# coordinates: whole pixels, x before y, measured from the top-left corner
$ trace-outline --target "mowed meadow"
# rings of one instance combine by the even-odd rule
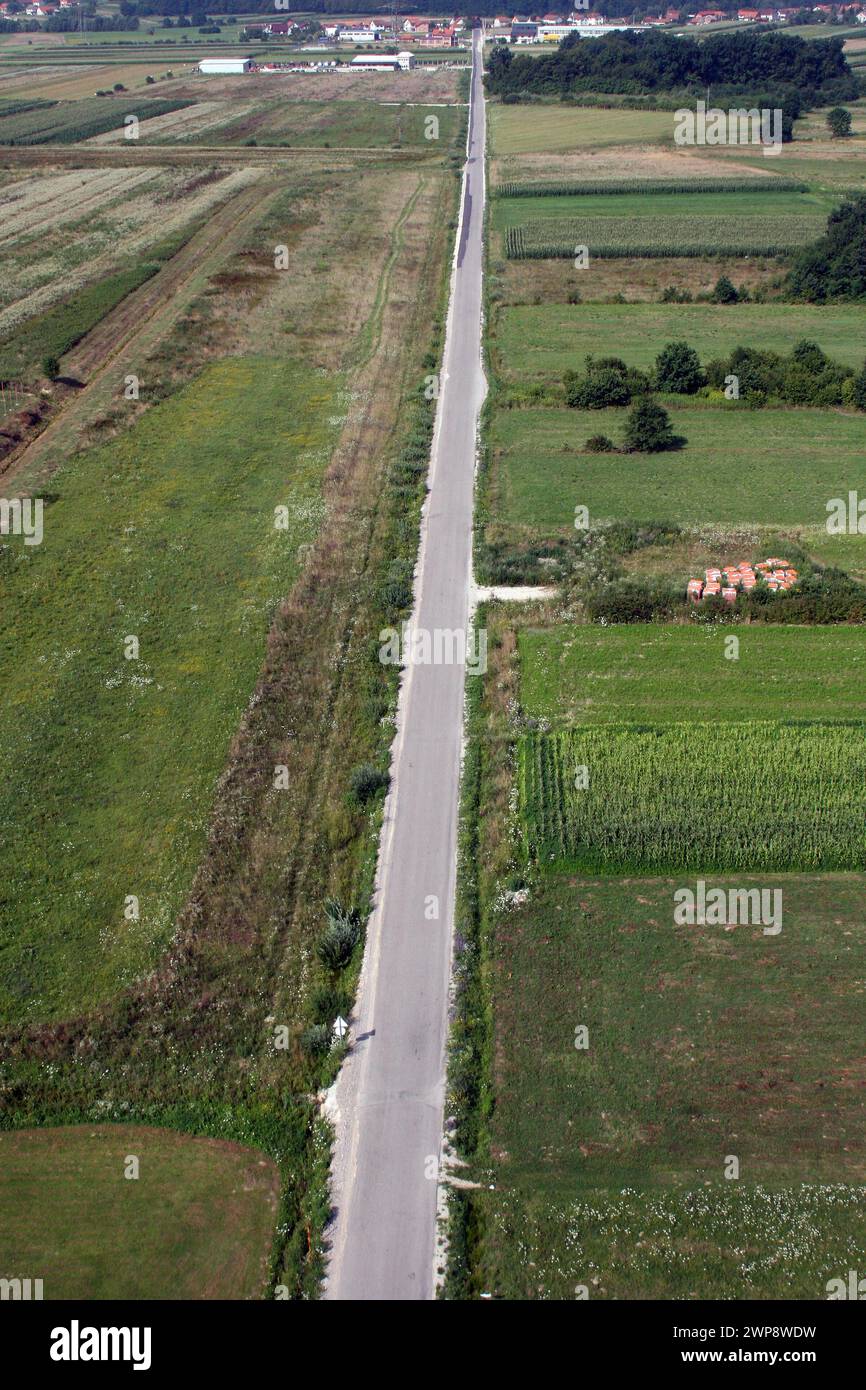
[[[594,454],[584,448],[589,437],[601,433],[621,443],[628,411],[623,407],[589,410],[548,407],[501,411],[496,417],[490,436],[495,473],[492,485],[496,518],[515,533],[540,538],[574,531],[575,507],[585,506],[596,523],[622,518],[625,506],[639,508],[641,521],[676,521],[697,526],[712,524],[817,527],[826,523],[828,499],[844,497],[861,475],[861,447],[865,420],[855,413],[804,408],[749,409],[736,402],[719,405],[682,398],[664,399],[676,435],[685,441],[679,450],[664,453]]]
[[[516,1299],[825,1299],[828,1282],[866,1259],[866,1152],[861,1133],[863,1066],[857,1041],[866,861],[866,645],[862,620],[774,618],[772,613],[694,612],[684,604],[686,582],[711,567],[783,556],[810,584],[854,584],[866,574],[866,537],[827,531],[828,500],[866,489],[861,454],[864,417],[850,396],[831,407],[724,397],[716,382],[694,395],[656,389],[676,440],[670,449],[624,451],[629,406],[586,407],[574,386],[605,358],[650,373],[666,344],[685,341],[705,364],[747,347],[789,356],[800,342],[816,343],[853,380],[866,359],[860,304],[792,302],[783,289],[792,250],[816,237],[854,177],[857,149],[820,162],[815,118],[774,161],[755,152],[674,147],[673,113],[518,103],[492,107],[487,347],[491,379],[479,487],[475,562],[482,582],[550,585],[552,598],[483,607],[490,661],[483,691],[471,693],[463,862],[461,992],[450,1074],[458,1134],[480,1188],[454,1197],[453,1292]],[[647,593],[645,622],[617,616],[635,605]],[[717,909],[683,916],[680,904],[710,900]]]
[[[269,622],[298,573],[301,547],[313,541],[322,518],[321,481],[335,443],[341,408],[339,382],[278,360],[252,358],[217,364],[115,441],[81,456],[52,479],[41,546],[4,546],[0,582],[4,611],[16,613],[2,638],[3,706],[2,720],[3,937],[0,997],[5,1018],[59,1017],[102,1001],[152,966],[166,946],[202,850],[214,786],[261,663]],[[45,838],[46,823],[63,829],[59,840]],[[135,918],[129,917],[128,898],[138,902]]]
[[[59,1129],[29,1130],[0,1134],[0,1198],[5,1216],[0,1231],[0,1266],[12,1276],[28,1270],[43,1281],[43,1299],[258,1299],[266,1290],[273,1227],[277,1214],[280,1182],[276,1164],[261,1153],[230,1143],[146,1127],[91,1125]]]

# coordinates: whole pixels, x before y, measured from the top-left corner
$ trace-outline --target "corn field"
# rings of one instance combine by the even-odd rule
[[[790,724],[753,720],[742,724],[682,723],[656,729],[635,725],[526,734],[520,739],[518,771],[521,812],[529,855],[542,863],[565,863],[582,872],[638,873],[863,870],[866,865],[866,724]]]
[[[57,105],[57,101],[32,98],[16,100],[3,98],[0,102],[0,117],[12,116],[24,113],[29,111],[46,110]]]
[[[792,179],[696,179],[689,180],[650,179],[646,180],[608,180],[575,182],[567,180],[530,182],[506,181],[496,186],[495,195],[501,197],[632,195],[638,192],[650,194],[674,194],[757,193],[762,195],[775,193],[803,193],[808,191],[808,184]]]
[[[0,108],[0,145],[27,146],[49,143],[74,143],[111,130],[123,128],[125,114],[135,114],[142,121],[194,104],[190,101],[177,99],[144,99],[127,93],[123,101],[105,98],[54,104],[14,115],[4,115]]]
[[[506,230],[506,255],[512,259],[572,258],[577,246],[588,246],[590,255],[602,258],[640,257],[780,255],[819,237],[823,224],[822,219],[811,216],[693,217],[661,217],[587,217],[536,219]]]

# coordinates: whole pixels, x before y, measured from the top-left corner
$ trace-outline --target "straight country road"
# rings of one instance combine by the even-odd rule
[[[369,922],[365,960],[352,1029],[352,1048],[335,1087],[332,1110],[337,1136],[333,1172],[334,1219],[325,1297],[342,1300],[400,1300],[433,1298],[437,1213],[436,1167],[442,1139],[448,1009],[452,947],[465,665],[410,663],[403,677],[392,762],[392,785],[385,808],[374,911]],[[485,119],[482,80],[482,38],[474,32],[468,142],[442,371],[415,590],[414,630],[432,636],[468,629],[475,454],[478,416],[486,390],[481,353]]]

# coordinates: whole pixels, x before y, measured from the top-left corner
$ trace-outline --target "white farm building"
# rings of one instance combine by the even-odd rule
[[[218,59],[203,59],[198,66],[199,72],[206,75],[230,75],[248,73],[253,69],[253,62],[247,58],[220,58]]]
[[[351,60],[350,67],[354,70],[376,71],[380,70],[387,71],[409,70],[414,67],[415,63],[414,55],[408,52],[403,52],[396,54],[370,54],[358,55]]]

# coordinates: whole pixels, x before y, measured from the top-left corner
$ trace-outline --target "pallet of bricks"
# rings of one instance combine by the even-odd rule
[[[727,566],[722,569],[711,567],[706,569],[704,579],[693,578],[688,581],[687,596],[691,602],[700,602],[706,598],[720,595],[726,602],[733,603],[740,592],[749,594],[761,581],[773,592],[789,591],[798,580],[798,572],[784,559],[773,557],[753,565],[748,562],[742,562],[736,566]]]

